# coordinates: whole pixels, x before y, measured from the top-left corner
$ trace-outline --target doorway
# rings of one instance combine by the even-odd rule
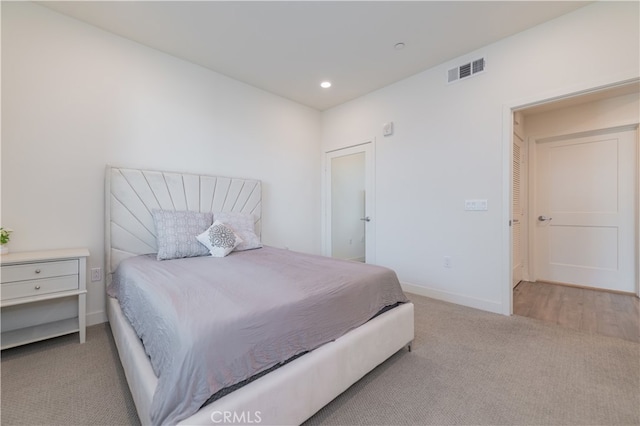
[[[632,150],[623,154],[633,166],[632,175],[627,181],[631,188],[625,191],[633,197],[625,214],[630,215],[632,228],[626,228],[631,242],[627,239],[624,256],[631,255],[631,290],[622,290],[636,295],[640,293],[638,282],[640,261],[639,257],[638,240],[640,201],[637,194],[640,186],[640,177],[637,166],[640,162],[640,153],[638,147],[638,110],[640,87],[638,79],[630,81],[546,100],[540,100],[524,105],[505,107],[505,122],[509,124],[514,119],[513,126],[506,125],[504,136],[510,143],[503,145],[506,169],[505,206],[504,214],[508,216],[509,227],[503,244],[508,267],[504,269],[503,314],[513,314],[513,287],[521,278],[524,282],[536,280],[538,266],[535,252],[536,248],[531,242],[536,236],[536,227],[549,226],[549,222],[560,225],[553,215],[535,210],[536,185],[533,166],[536,142],[558,142],[562,139],[599,136],[597,129],[633,130],[632,141]],[[542,131],[539,126],[535,131],[527,125],[527,132],[524,138],[525,162],[518,167],[516,159],[519,142],[515,136],[518,114],[528,125],[529,119],[538,115],[538,119],[544,118],[550,122],[549,129]],[[514,196],[520,192],[514,174],[516,168],[523,170],[531,169],[521,177],[530,181],[522,189],[529,194],[521,195],[525,206],[522,216],[525,220],[520,233],[512,226],[517,212]],[[601,157],[591,152],[577,152],[586,147],[593,148],[597,146],[577,143],[576,152],[568,153],[569,158],[576,158],[576,154],[591,156],[592,161],[600,163]],[[569,248],[562,248],[554,243],[550,246],[565,257],[579,254]],[[597,251],[590,253],[583,249],[582,261],[594,255],[599,258]],[[570,193],[560,197],[561,202],[567,202],[576,194]],[[557,263],[573,264],[568,257]],[[525,242],[520,247],[517,243],[519,234]],[[522,248],[523,257],[517,256],[518,247]],[[583,271],[594,265],[584,264]],[[576,179],[579,173],[568,173]],[[564,280],[546,279],[550,281],[568,282]],[[595,231],[612,234],[614,231]],[[559,168],[560,175],[567,169]],[[517,266],[522,266],[522,277]],[[602,202],[601,197],[596,197],[597,202]],[[566,227],[563,231],[574,232]],[[582,113],[590,110],[591,115]],[[615,249],[620,252],[620,244]],[[611,261],[603,257],[601,261]],[[620,104],[624,100],[628,105]],[[582,224],[573,223],[574,227]],[[558,113],[565,110],[567,114]],[[559,185],[553,189],[561,189]],[[569,182],[563,178],[563,183]],[[583,189],[590,185],[583,185]]]
[[[328,152],[325,155],[325,255],[345,260],[373,263],[375,258],[374,207],[373,141],[358,145]]]

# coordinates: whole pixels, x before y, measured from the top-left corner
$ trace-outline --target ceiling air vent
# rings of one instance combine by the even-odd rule
[[[447,82],[451,83],[455,81],[470,77],[479,73],[483,72],[485,69],[485,58],[481,58],[451,69],[447,73]]]

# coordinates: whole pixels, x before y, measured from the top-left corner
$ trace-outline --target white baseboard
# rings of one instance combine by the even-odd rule
[[[100,324],[108,321],[107,316],[105,311],[99,311],[97,312],[87,313],[86,318],[86,325],[89,326]]]
[[[456,294],[428,288],[408,283],[402,282],[401,284],[402,288],[405,292],[440,300],[491,312],[501,314],[503,313],[502,308],[502,304],[497,302],[473,298],[466,296]]]

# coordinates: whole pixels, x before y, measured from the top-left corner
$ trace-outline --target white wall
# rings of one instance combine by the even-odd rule
[[[510,172],[503,145],[510,146],[510,120],[503,122],[505,107],[520,105],[640,76],[638,2],[594,4],[426,71],[323,113],[322,120],[322,145],[325,152],[376,137],[376,195],[377,263],[394,268],[407,289],[415,292],[497,312],[505,312],[509,284],[503,272],[508,270],[509,259],[504,252],[509,233],[504,179]],[[486,73],[450,85],[446,84],[446,70],[481,56],[487,57]],[[488,212],[464,212],[464,199],[488,199]],[[382,137],[382,123],[393,120],[395,133],[390,137]],[[452,256],[453,268],[444,269],[443,256]]]
[[[638,123],[640,119],[640,99],[638,94],[634,93],[590,102],[554,110],[531,114],[525,113],[524,129],[527,137],[542,137],[563,135]]]
[[[505,105],[518,105],[639,76],[638,2],[599,2],[320,114],[312,110],[30,3],[2,2],[2,225],[14,228],[12,251],[81,246],[91,249],[90,267],[103,266],[103,177],[105,164],[256,178],[263,180],[264,202],[263,239],[267,244],[320,253],[320,134],[323,152],[376,138],[376,196],[377,262],[395,268],[404,283],[425,294],[491,310],[502,311],[501,282],[505,261],[501,244],[508,229],[503,222],[504,133],[503,112]],[[458,83],[446,85],[446,69],[486,54],[488,72]],[[104,283],[89,283],[88,321],[97,321],[104,313]],[[488,212],[463,212],[463,200],[469,198],[487,198],[490,206]],[[395,135],[382,138],[381,125],[394,120]],[[453,269],[442,268],[444,256],[452,256]]]
[[[31,3],[2,1],[2,225],[15,229],[10,247],[14,251],[87,246],[91,253],[89,267],[103,267],[103,182],[105,164],[259,179],[263,181],[263,239],[265,243],[313,253],[320,253],[320,158],[319,151],[320,113],[184,61],[111,34]],[[88,307],[89,323],[104,319],[104,283],[89,283]]]

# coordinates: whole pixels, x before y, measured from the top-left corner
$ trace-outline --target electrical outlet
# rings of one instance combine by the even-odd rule
[[[449,269],[453,267],[452,260],[450,256],[444,256],[444,260],[443,264],[445,268]]]
[[[102,278],[102,273],[101,268],[97,267],[99,268],[92,268],[91,271],[91,281],[94,282],[100,281]]]

